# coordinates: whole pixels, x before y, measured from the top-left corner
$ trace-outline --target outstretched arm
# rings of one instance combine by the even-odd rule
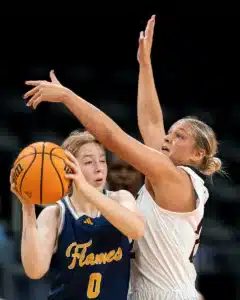
[[[171,179],[173,181],[175,174],[178,178],[179,174],[172,162],[162,153],[144,145],[127,134],[112,120],[105,114],[94,106],[75,94],[75,93],[59,84],[43,81],[27,81],[26,84],[35,87],[25,94],[25,98],[31,97],[27,105],[35,108],[41,101],[54,102],[63,102],[78,119],[83,125],[90,132],[107,148],[118,155],[122,159],[126,161],[133,166],[139,171],[147,176],[152,183],[159,182],[163,177],[164,172],[164,180]]]
[[[138,103],[137,107],[138,117],[138,126],[145,144],[148,146],[158,150],[160,150],[162,145],[165,134],[162,111],[156,89],[154,79],[153,71],[151,63],[151,51],[153,39],[155,20],[155,16],[152,16],[148,22],[145,31],[140,32],[138,53],[139,69],[138,92]]]

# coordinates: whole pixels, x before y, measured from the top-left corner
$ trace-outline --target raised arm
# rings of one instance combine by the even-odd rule
[[[91,132],[106,148],[115,153],[122,159],[126,161],[133,166],[140,172],[144,174],[155,187],[159,187],[157,192],[154,188],[155,193],[160,193],[160,188],[167,185],[172,185],[171,194],[168,199],[170,198],[179,197],[184,198],[182,194],[185,193],[186,188],[183,188],[183,176],[168,157],[162,153],[139,142],[124,132],[117,124],[101,111],[62,85],[51,82],[39,81],[29,81],[25,84],[35,87],[25,94],[24,98],[32,97],[27,104],[35,109],[39,103],[43,101],[52,102],[63,102],[69,109],[73,113],[89,132]],[[170,202],[168,200],[156,196],[156,203]],[[176,189],[176,185],[181,187],[180,191]],[[170,192],[169,188],[163,193]],[[166,203],[165,208],[170,204]],[[175,194],[173,196],[173,190]]]
[[[155,20],[155,16],[152,16],[148,22],[145,31],[140,33],[138,53],[139,69],[138,92],[138,102],[137,106],[138,120],[138,126],[145,144],[148,146],[158,150],[160,150],[164,139],[165,133],[162,110],[159,101],[155,85],[153,71],[151,63],[151,51],[153,39]]]
[[[25,94],[24,98],[32,97],[31,98],[26,105],[35,107],[43,101],[52,102],[63,102],[78,119],[88,131],[92,133],[106,148],[115,153],[122,159],[126,161],[133,166],[139,171],[147,176],[152,183],[159,182],[163,177],[164,172],[164,180],[172,178],[179,173],[171,161],[162,153],[144,145],[124,132],[116,123],[100,110],[62,85],[44,81],[27,81],[26,84],[35,87]]]

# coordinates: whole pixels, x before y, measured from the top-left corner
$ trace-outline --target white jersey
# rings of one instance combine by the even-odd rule
[[[142,187],[137,198],[137,206],[145,218],[145,233],[143,238],[134,242],[135,259],[132,260],[130,294],[129,298],[135,300],[191,300],[198,299],[199,296],[195,288],[196,273],[195,268],[191,260],[198,248],[198,243],[204,212],[204,206],[209,196],[208,191],[204,184],[204,181],[191,169],[187,167],[181,167],[189,174],[194,188],[197,195],[197,205],[194,211],[186,213],[178,213],[169,211],[159,207],[152,198],[145,186]]]

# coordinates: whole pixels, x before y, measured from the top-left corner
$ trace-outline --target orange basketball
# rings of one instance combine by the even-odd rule
[[[67,158],[62,148],[55,144],[48,142],[37,142],[28,146],[21,151],[14,164],[14,171],[13,180],[16,185],[16,189],[23,198],[34,204],[53,204],[67,194],[69,188],[70,182],[69,180],[65,178],[65,174],[71,172],[71,171],[65,163],[64,159]]]

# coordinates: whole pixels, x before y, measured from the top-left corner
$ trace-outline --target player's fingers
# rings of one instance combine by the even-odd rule
[[[10,189],[12,193],[16,194],[15,193],[15,191],[13,187],[12,188],[12,184],[10,188]]]
[[[15,194],[18,198],[21,198],[16,189],[16,185],[14,184],[15,183],[11,184],[11,192]]]
[[[44,82],[43,80],[37,80],[35,81],[25,81],[25,84],[31,86],[37,86]]]
[[[51,70],[50,73],[50,78],[53,83],[57,84],[61,84],[59,80],[57,78],[54,72],[54,70]]]
[[[42,102],[42,95],[41,95],[34,101],[32,106],[34,110],[36,109],[38,105]]]
[[[149,19],[146,26],[144,34],[145,36],[146,39],[148,36],[150,23],[151,21],[151,19]]]
[[[10,175],[9,180],[12,185],[13,179],[14,171],[13,167],[10,172]]]
[[[155,21],[155,14],[150,20],[148,26],[148,33],[147,38],[151,41],[153,38],[154,29]]]
[[[39,91],[37,91],[30,99],[27,103],[26,105],[29,107],[34,105],[33,104],[40,96],[41,98],[41,92]]]
[[[37,86],[33,88],[26,93],[24,95],[24,99],[26,99],[35,94],[39,91],[39,86]]]
[[[72,153],[67,150],[65,150],[65,153],[69,160],[75,164],[78,165],[78,161],[77,160]]]
[[[144,32],[142,30],[140,33],[139,40],[140,42],[144,40]]]
[[[78,169],[78,165],[77,165],[69,160],[70,159],[65,159],[65,163],[66,163],[68,167],[70,167],[73,172],[73,173],[77,173]]]
[[[153,30],[153,29],[155,22],[155,15],[154,15],[148,20],[147,25],[145,31],[145,37],[147,38],[151,38]]]
[[[155,21],[156,17],[156,15],[152,15],[151,18],[151,20]]]
[[[71,180],[75,180],[76,179],[76,175],[71,173],[67,174],[65,174],[65,178]]]

